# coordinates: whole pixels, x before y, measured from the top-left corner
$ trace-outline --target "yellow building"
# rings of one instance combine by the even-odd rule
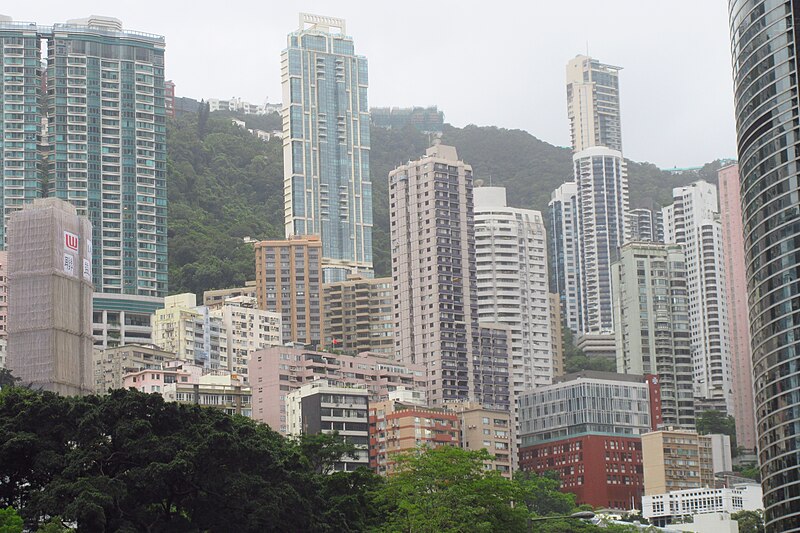
[[[714,478],[712,450],[712,437],[708,435],[698,435],[695,431],[683,430],[663,430],[642,434],[643,467],[645,495],[663,494],[671,491],[709,487],[714,487]]]

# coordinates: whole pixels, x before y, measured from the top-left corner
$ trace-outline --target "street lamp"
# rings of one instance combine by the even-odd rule
[[[570,515],[552,516],[540,517],[528,517],[528,530],[529,532],[533,531],[532,526],[532,522],[537,521],[555,520],[562,519],[576,519],[587,520],[591,519],[595,517],[595,513],[591,511],[580,511],[574,513]]]

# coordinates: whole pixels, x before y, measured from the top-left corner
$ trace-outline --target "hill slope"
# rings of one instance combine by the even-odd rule
[[[169,161],[168,170],[170,293],[190,291],[200,295],[205,290],[239,285],[254,276],[253,250],[241,238],[280,238],[283,234],[283,174],[281,140],[262,141],[246,131],[231,124],[230,117],[213,113],[205,122],[196,115],[186,115],[171,121],[168,126]],[[475,178],[507,189],[511,205],[546,211],[551,192],[572,175],[570,150],[548,144],[523,131],[470,125],[461,129],[446,125],[442,141],[457,147],[460,158],[472,165]],[[411,128],[397,130],[371,129],[371,177],[373,185],[374,232],[373,236],[374,260],[377,275],[388,275],[390,270],[388,194],[387,174],[396,166],[421,155],[429,144],[429,137]],[[710,163],[698,172],[675,174],[663,172],[653,165],[628,161],[631,205],[635,207],[659,206],[670,202],[672,188],[703,178],[716,183],[717,162]],[[248,116],[248,126],[272,130],[278,119],[273,116],[256,120]]]

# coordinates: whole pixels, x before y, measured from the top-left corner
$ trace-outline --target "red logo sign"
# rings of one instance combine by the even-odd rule
[[[64,245],[66,249],[71,250],[77,252],[79,244],[79,237],[75,234],[65,231],[64,234]]]

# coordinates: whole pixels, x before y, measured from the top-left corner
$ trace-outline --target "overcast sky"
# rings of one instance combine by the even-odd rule
[[[126,28],[165,35],[167,43],[166,76],[177,83],[177,95],[199,98],[240,96],[255,103],[280,100],[280,52],[286,45],[286,34],[297,28],[299,11],[345,18],[357,52],[370,60],[370,106],[438,105],[448,122],[460,127],[470,123],[523,129],[545,141],[562,146],[570,144],[565,99],[565,65],[570,58],[587,51],[600,61],[623,67],[620,76],[624,154],[629,158],[668,167],[696,166],[718,158],[736,156],[729,41],[726,0],[572,0],[552,1],[396,0],[220,1],[88,0],[34,1],[1,4],[0,13],[18,20],[49,24],[94,14],[118,17]]]

